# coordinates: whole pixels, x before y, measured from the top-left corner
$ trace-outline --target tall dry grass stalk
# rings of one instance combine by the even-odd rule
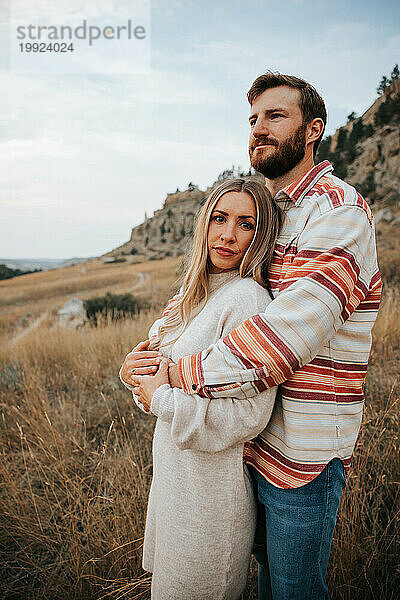
[[[151,476],[151,445],[153,420],[134,409],[129,395],[117,380],[121,359],[132,346],[145,337],[149,326],[159,312],[152,311],[132,320],[113,322],[105,320],[97,327],[86,327],[81,331],[51,330],[45,320],[13,346],[8,345],[4,331],[0,354],[0,599],[84,600],[149,598],[150,581],[140,566],[146,504]],[[332,600],[396,600],[399,588],[399,496],[400,474],[399,451],[399,326],[400,296],[397,288],[387,286],[374,334],[374,343],[366,385],[366,407],[364,419],[338,521],[329,568],[329,583]],[[168,298],[175,267],[171,264],[163,274],[159,262],[146,292],[152,298]],[[245,599],[256,598],[255,570],[253,566]],[[31,305],[27,291],[21,309]],[[48,301],[44,298],[36,307],[40,313]],[[41,274],[43,287],[47,285],[45,274]],[[45,297],[43,289],[36,294]]]

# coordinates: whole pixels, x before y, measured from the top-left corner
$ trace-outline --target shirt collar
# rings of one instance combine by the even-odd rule
[[[281,190],[274,196],[277,201],[291,199],[294,204],[298,205],[304,197],[322,176],[329,172],[333,171],[333,167],[329,161],[326,160],[316,165],[304,175]]]

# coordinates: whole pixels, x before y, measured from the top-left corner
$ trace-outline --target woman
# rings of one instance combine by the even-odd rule
[[[143,349],[147,346],[142,343],[127,356],[121,371],[122,380],[133,392],[136,400],[158,417],[153,440],[153,479],[149,498],[143,554],[143,569],[152,572],[152,599],[161,600],[237,600],[245,587],[255,527],[255,509],[251,481],[242,460],[244,442],[258,435],[266,427],[272,411],[276,389],[268,390],[248,399],[243,394],[237,398],[208,399],[195,394],[190,396],[169,385],[167,361],[163,360],[156,375],[137,378],[130,374],[133,368],[154,362]],[[249,317],[262,312],[270,300],[266,276],[281,222],[281,214],[266,188],[254,180],[232,179],[214,189],[200,211],[195,231],[193,252],[180,293],[163,318],[157,321],[150,330],[151,346],[175,362],[182,356],[195,353],[224,337]]]

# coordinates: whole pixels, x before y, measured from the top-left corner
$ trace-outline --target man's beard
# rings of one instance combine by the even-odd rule
[[[265,158],[261,156],[262,152],[254,153],[254,146],[249,147],[250,160],[252,167],[257,171],[261,173],[268,179],[273,180],[286,174],[298,164],[305,157],[306,125],[304,122],[296,131],[296,132],[279,144],[277,144],[277,150],[273,155]],[[257,143],[265,141],[262,139],[258,138]],[[265,140],[268,144],[268,139],[266,136]]]

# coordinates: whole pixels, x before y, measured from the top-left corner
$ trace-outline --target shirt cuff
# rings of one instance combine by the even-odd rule
[[[192,395],[200,392],[204,384],[203,370],[201,363],[201,353],[184,357],[178,360],[178,371],[183,391],[187,394]]]
[[[150,408],[152,413],[158,417],[163,421],[172,422],[174,414],[174,397],[173,390],[169,384],[164,384],[157,388],[152,397],[151,404]]]

